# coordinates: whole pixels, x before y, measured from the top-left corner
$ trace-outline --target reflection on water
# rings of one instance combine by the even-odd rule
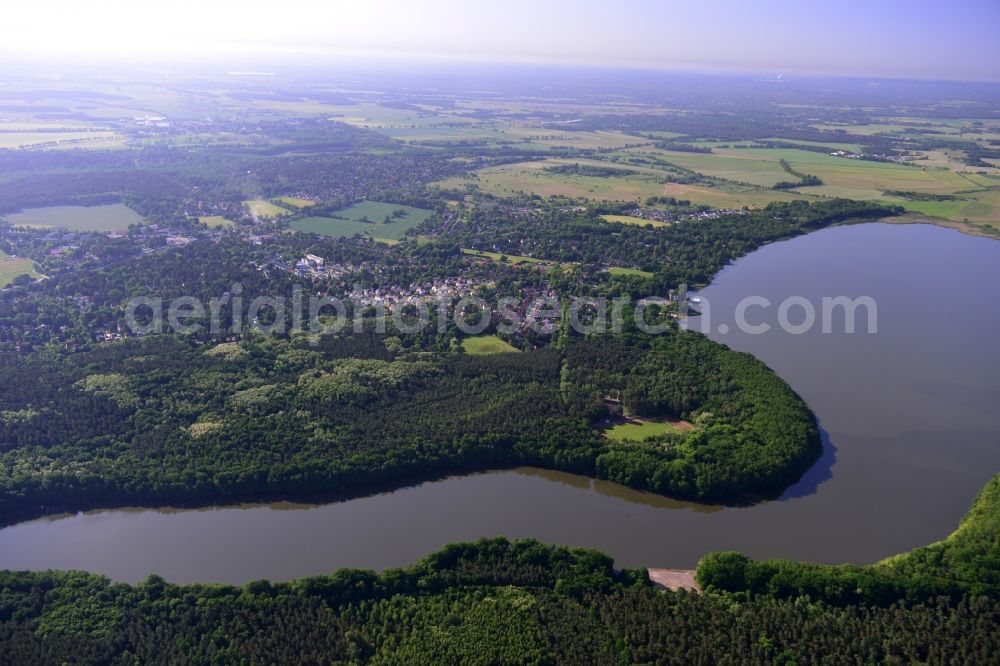
[[[778,501],[786,501],[804,497],[816,493],[821,485],[833,479],[833,469],[836,462],[836,449],[831,440],[828,432],[820,424],[820,432],[822,444],[822,452],[820,457],[798,482],[784,492]]]
[[[569,474],[528,468],[454,477],[355,499],[317,504],[283,502],[198,509],[127,509],[48,517],[0,529],[0,568],[81,568],[134,582],[155,571],[172,581],[243,582],[264,577],[279,580],[323,573],[341,567],[381,568],[406,565],[449,542],[501,535],[598,548],[614,556],[620,566],[691,567],[709,550],[739,550],[756,557],[784,557],[825,562],[870,562],[947,536],[955,527],[979,488],[1000,468],[1000,344],[1000,301],[993,292],[1000,283],[1000,243],[932,226],[867,224],[831,229],[765,247],[724,270],[703,294],[712,304],[713,325],[732,322],[731,314],[742,297],[758,295],[777,303],[790,296],[872,296],[878,302],[878,335],[786,335],[778,329],[754,336],[714,331],[710,335],[734,348],[755,354],[786,379],[818,415],[824,438],[824,456],[782,499],[749,507],[717,507],[677,501]],[[943,318],[932,306],[948,302],[950,310]]]
[[[703,504],[672,499],[652,493],[635,490],[609,481],[592,479],[588,477],[563,472],[531,467],[522,467],[512,471],[520,475],[535,477],[581,489],[591,490],[600,495],[651,507],[676,510],[687,509],[703,513],[711,513],[723,510],[722,506]]]

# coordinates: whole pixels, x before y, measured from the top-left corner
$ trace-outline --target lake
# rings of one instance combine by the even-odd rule
[[[281,580],[328,572],[343,566],[373,568],[404,566],[451,541],[501,535],[598,548],[614,556],[620,566],[691,567],[709,550],[739,550],[757,558],[780,557],[817,561],[867,563],[948,536],[979,489],[1000,467],[1000,242],[933,226],[871,223],[830,229],[765,247],[725,269],[699,296],[709,305],[711,337],[757,355],[788,381],[816,413],[826,437],[824,456],[806,476],[777,500],[739,509],[680,502],[573,475],[534,469],[505,470],[451,478],[357,499],[321,505],[283,503],[188,510],[127,509],[48,517],[0,529],[0,568],[84,569],[135,582],[154,572],[174,582],[242,582],[262,578]],[[778,328],[777,305],[792,296],[803,297],[819,311],[822,297],[871,297],[877,306],[877,333],[869,335],[862,316],[856,334],[843,334],[843,323],[824,334],[819,323],[803,335],[784,332]],[[733,312],[746,296],[765,297],[773,306],[748,308],[746,319],[773,327],[760,336],[738,331]],[[802,310],[793,308],[788,318],[799,324]]]

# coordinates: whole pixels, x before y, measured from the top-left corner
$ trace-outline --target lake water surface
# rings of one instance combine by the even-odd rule
[[[709,550],[740,550],[752,556],[867,563],[944,537],[954,529],[977,491],[1000,467],[1000,242],[931,226],[874,223],[830,229],[765,247],[725,269],[701,295],[710,306],[712,337],[761,358],[792,385],[816,413],[827,440],[823,459],[781,499],[745,508],[724,508],[679,502],[572,475],[528,468],[450,478],[363,498],[322,505],[284,503],[189,510],[127,509],[48,517],[0,529],[0,569],[84,569],[135,582],[154,572],[174,582],[242,582],[262,578],[281,580],[328,572],[341,566],[379,568],[406,565],[451,541],[501,535],[600,548],[623,566],[690,567]],[[805,296],[820,313],[823,296],[871,296],[877,304],[877,334],[867,334],[863,316],[857,334],[823,333],[819,321],[812,332],[793,336],[778,329],[777,306],[788,296]],[[732,317],[737,303],[746,296],[764,296],[773,306],[748,310],[748,320],[773,326],[762,336],[739,333]],[[790,319],[801,322],[800,309]]]

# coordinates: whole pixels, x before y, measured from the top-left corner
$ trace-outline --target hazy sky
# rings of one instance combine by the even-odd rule
[[[505,60],[675,68],[708,68],[926,78],[1000,80],[1000,0],[725,0],[358,0],[317,2],[308,0],[70,0],[13,0],[4,6],[0,50],[31,55],[170,58],[196,58],[208,54],[336,53],[469,60]]]

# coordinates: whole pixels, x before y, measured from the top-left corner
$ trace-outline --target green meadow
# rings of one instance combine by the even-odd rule
[[[520,351],[495,335],[484,335],[466,338],[462,340],[462,349],[466,354],[475,355],[485,355]]]
[[[288,196],[276,197],[275,201],[280,202],[298,209],[307,208],[316,204],[317,202],[310,199]]]
[[[290,224],[294,230],[336,237],[350,237],[358,234],[365,235],[378,240],[397,241],[401,240],[409,230],[419,225],[433,214],[433,211],[404,205],[379,202],[364,201],[336,211],[328,217],[314,216],[295,220]],[[403,211],[402,215],[396,215],[398,211]]]
[[[248,200],[243,203],[250,209],[251,213],[261,218],[273,218],[286,216],[292,214],[289,210],[266,200],[257,199],[255,200]]]
[[[607,214],[600,217],[609,222],[642,226],[650,225],[654,227],[664,227],[669,225],[667,223],[659,220],[654,220],[625,215],[617,215]]]
[[[463,248],[461,253],[476,257],[486,258],[495,261],[505,261],[515,265],[523,263],[550,263],[543,260],[531,257],[515,255],[504,255],[500,253],[475,250],[471,249]]]
[[[94,206],[56,206],[26,209],[21,212],[7,215],[6,218],[10,225],[37,228],[63,228],[74,231],[86,231],[117,232],[126,231],[130,225],[143,223],[143,218],[123,204],[111,204]]]
[[[607,270],[610,275],[619,276],[647,277],[653,277],[654,274],[648,271],[633,268],[617,267],[612,267]]]
[[[235,226],[233,222],[222,216],[200,216],[198,221],[209,227],[214,228],[218,227],[227,228]]]
[[[674,432],[678,430],[668,422],[652,421],[643,421],[641,422],[632,422],[622,423],[614,426],[605,431],[605,435],[610,439],[615,441],[632,440],[636,440],[640,441],[652,437]]]
[[[0,287],[4,287],[11,283],[18,276],[27,274],[35,278],[42,276],[36,272],[34,262],[29,259],[17,258],[12,258],[0,249]]]

